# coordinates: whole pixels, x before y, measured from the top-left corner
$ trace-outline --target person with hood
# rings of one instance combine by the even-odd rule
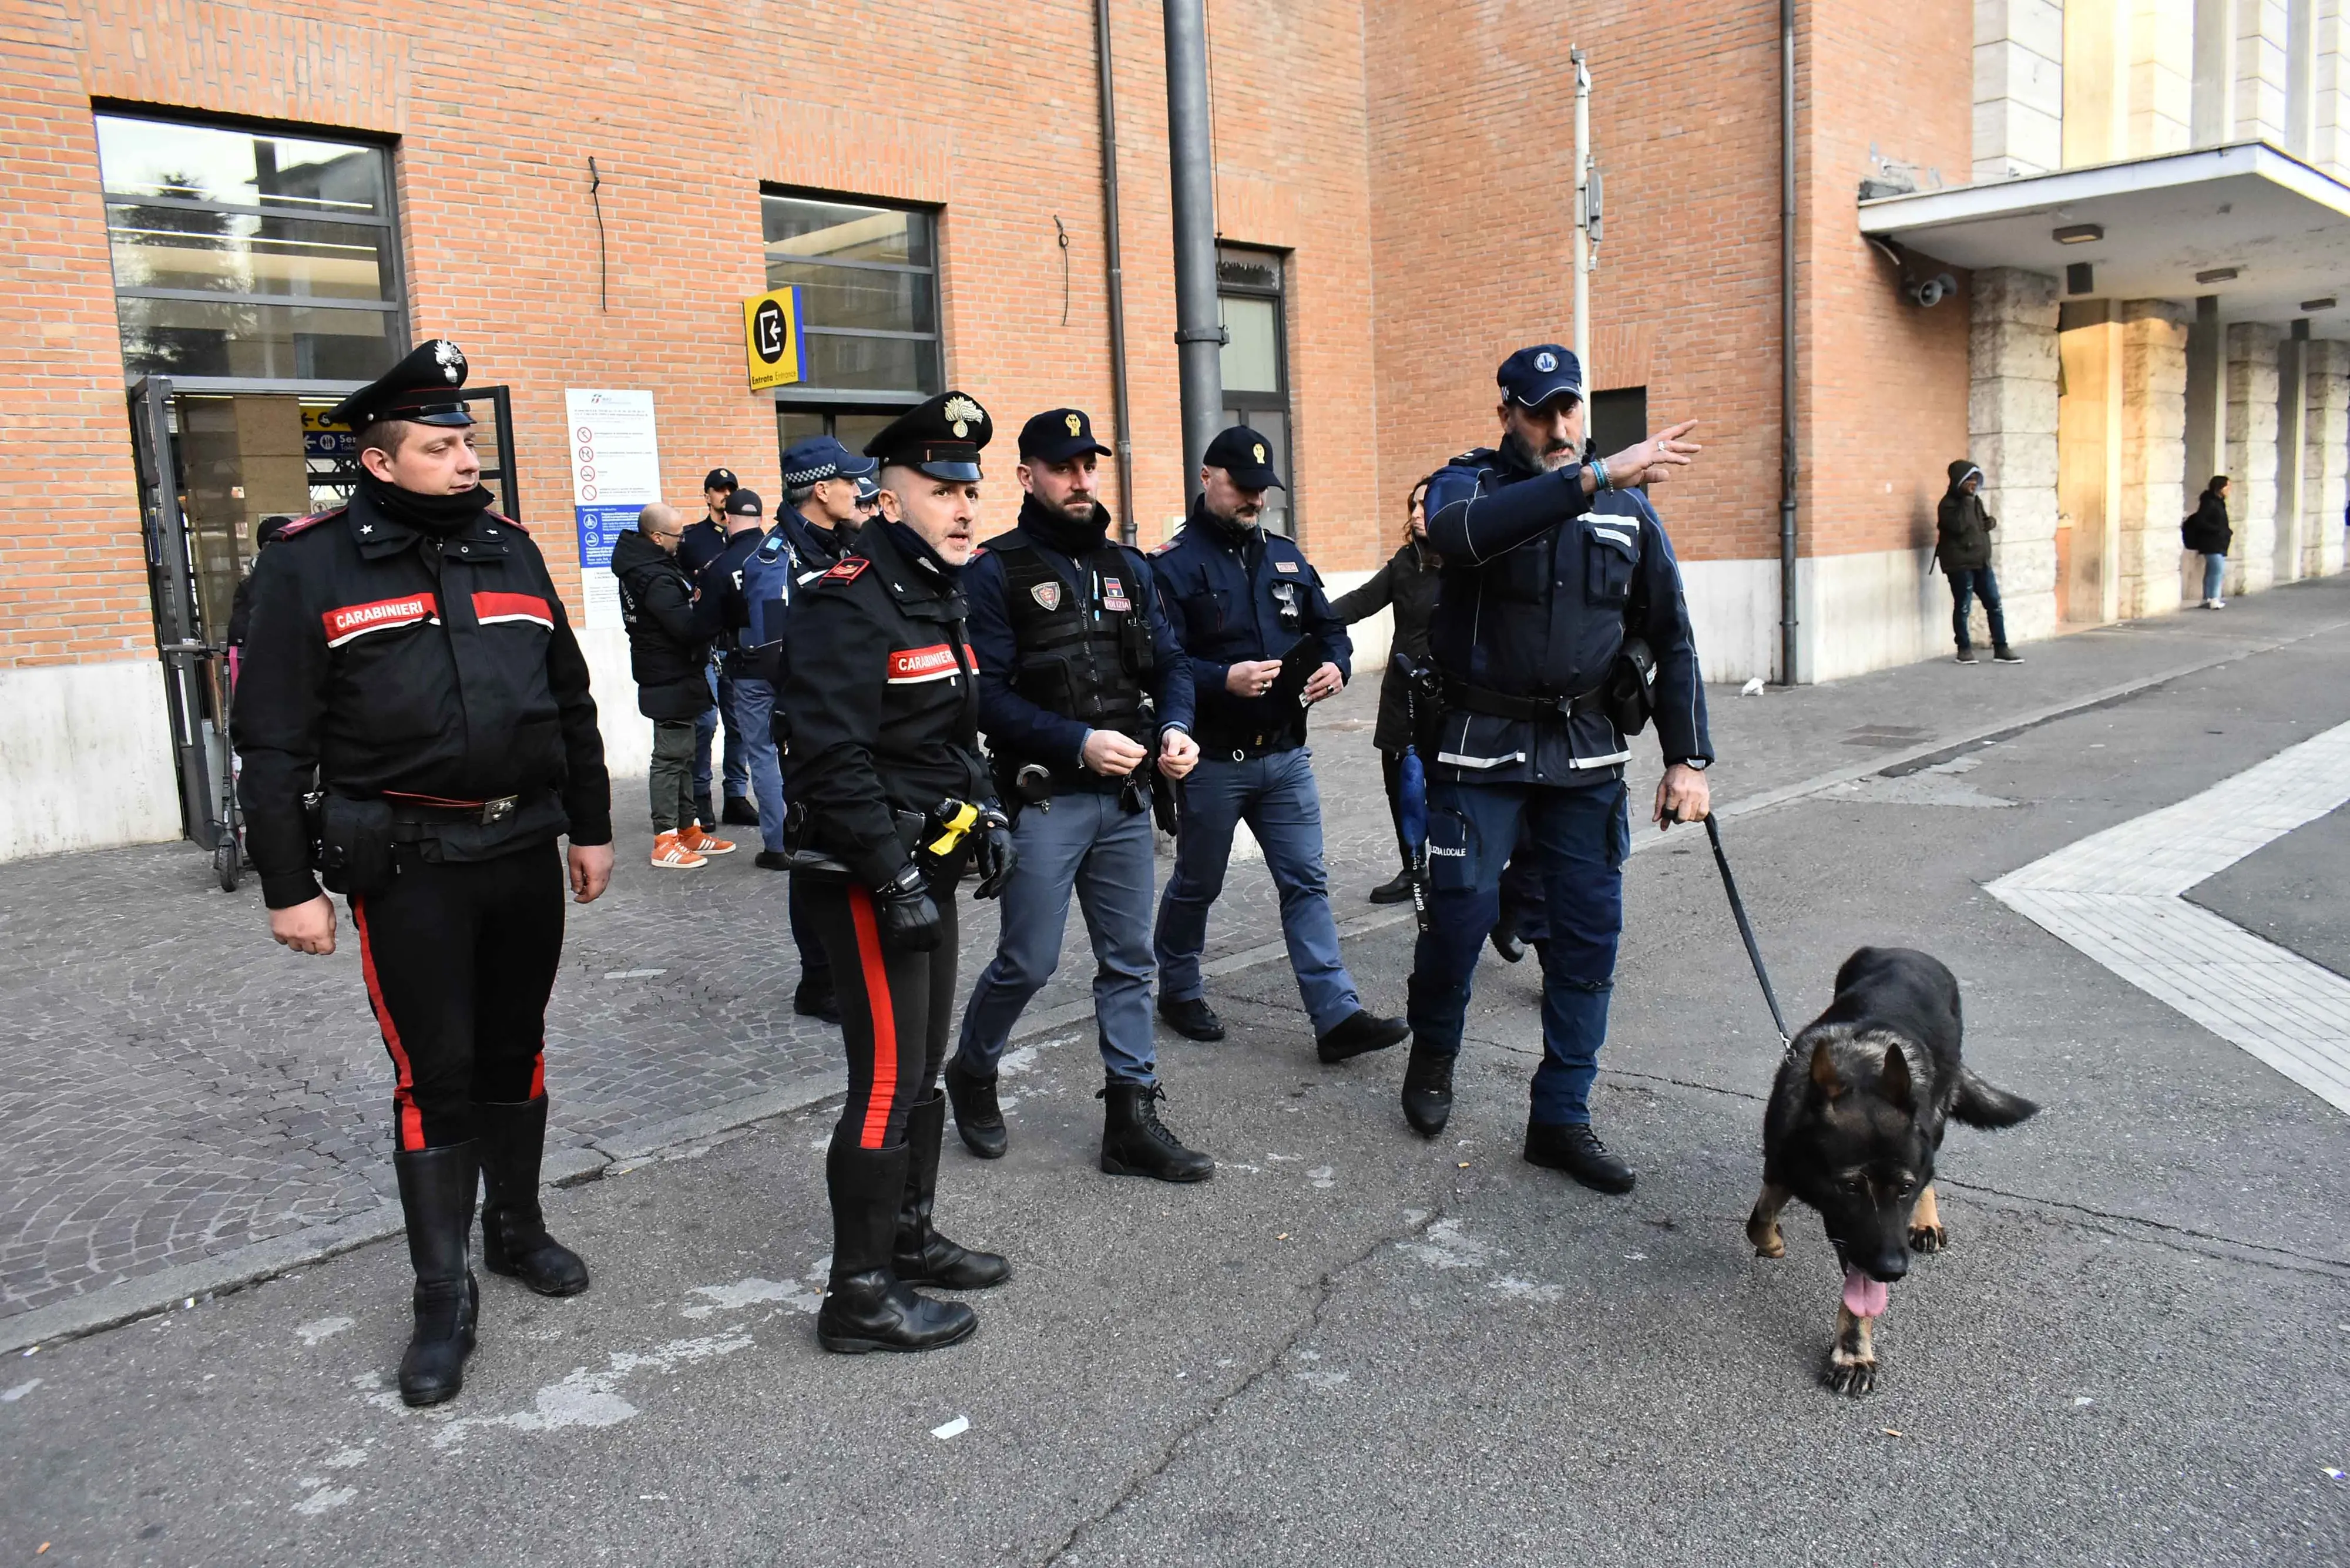
[[[637,530],[616,540],[611,559],[630,649],[640,712],[654,722],[654,743],[649,774],[650,813],[656,835],[650,863],[659,868],[701,869],[710,856],[730,853],[735,845],[710,835],[696,814],[693,773],[696,722],[713,702],[707,673],[714,623],[696,603],[695,585],[677,558],[682,531],[675,509],[657,503],[641,511]]]
[[[2225,474],[2213,476],[2199,497],[2197,510],[2182,521],[2182,540],[2185,549],[2203,555],[2203,607],[2215,610],[2225,607],[2221,593],[2227,554],[2233,538],[2225,500],[2229,479]]]
[[[1400,548],[1371,578],[1331,603],[1332,614],[1348,625],[1367,618],[1384,607],[1393,608],[1390,656],[1381,691],[1373,742],[1382,758],[1382,771],[1403,868],[1369,894],[1372,904],[1390,904],[1409,900],[1412,846],[1403,838],[1401,791],[1403,755],[1411,743],[1410,681],[1429,661],[1429,626],[1436,603],[1441,558],[1427,545],[1424,501],[1430,480],[1424,476],[1408,493],[1406,525]]]
[[[1998,525],[1979,497],[1983,477],[1980,467],[1962,458],[1948,464],[1949,488],[1939,504],[1936,560],[1948,576],[1953,598],[1953,623],[1957,663],[1977,663],[1970,635],[1970,620],[1973,599],[1980,594],[1990,622],[1995,661],[2011,665],[2023,662],[2008,643],[2001,600],[1991,562],[1990,534]]]

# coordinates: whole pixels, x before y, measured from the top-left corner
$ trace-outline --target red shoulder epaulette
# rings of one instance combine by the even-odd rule
[[[276,537],[280,540],[291,537],[347,513],[348,506],[340,506],[295,520],[281,528]]]
[[[515,520],[492,509],[484,508],[485,513],[491,517],[503,524],[526,534],[528,529]]]
[[[823,575],[819,581],[853,582],[870,564],[869,557],[849,556],[840,560]]]

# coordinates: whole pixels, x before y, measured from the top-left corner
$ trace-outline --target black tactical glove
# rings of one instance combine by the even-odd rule
[[[926,877],[920,866],[910,860],[889,882],[872,891],[879,936],[889,945],[908,951],[927,952],[939,947],[942,934],[941,913],[931,896]]]
[[[979,899],[1000,898],[1016,866],[1018,857],[1008,816],[997,807],[982,807],[979,819],[972,830],[973,864],[980,878],[973,896]]]

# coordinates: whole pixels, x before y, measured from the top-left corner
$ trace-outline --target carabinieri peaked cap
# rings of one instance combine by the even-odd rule
[[[935,396],[908,411],[875,436],[862,450],[882,464],[908,465],[933,478],[967,483],[981,479],[980,452],[993,436],[992,420],[985,410],[967,393],[952,390]]]
[[[468,364],[458,346],[443,337],[425,341],[377,380],[348,396],[325,415],[326,421],[358,431],[380,420],[400,420],[442,426],[470,426],[475,422],[465,403],[452,396],[467,379]]]
[[[1496,381],[1506,400],[1522,407],[1537,408],[1563,395],[1583,396],[1581,367],[1574,352],[1554,343],[1524,347],[1509,357],[1497,370]]]

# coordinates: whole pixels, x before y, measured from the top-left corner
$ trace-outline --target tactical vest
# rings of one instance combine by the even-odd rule
[[[1000,558],[1006,581],[1007,612],[1018,649],[1018,664],[1010,680],[1014,691],[1036,706],[1097,728],[1145,737],[1143,706],[1155,663],[1139,556],[1108,542],[1074,559],[1086,587],[1076,594],[1028,539],[1009,535],[987,545]]]

